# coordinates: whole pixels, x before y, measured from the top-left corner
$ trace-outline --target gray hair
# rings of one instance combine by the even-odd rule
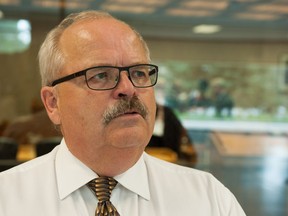
[[[148,61],[150,61],[150,52],[148,47],[142,36],[133,28],[126,23],[122,21],[115,18],[106,12],[96,11],[90,10],[92,11],[85,11],[78,13],[73,13],[69,15],[57,26],[48,33],[42,45],[41,46],[38,54],[39,62],[40,73],[42,81],[42,86],[50,85],[52,81],[56,78],[61,69],[65,63],[65,58],[64,60],[63,54],[59,46],[60,37],[61,37],[64,30],[74,23],[84,20],[96,20],[108,18],[117,20],[122,23],[123,23],[131,28],[139,39],[143,46],[145,50]]]

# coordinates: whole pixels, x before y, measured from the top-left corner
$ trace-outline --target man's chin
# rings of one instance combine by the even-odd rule
[[[132,130],[127,129],[122,131],[120,130],[113,134],[113,146],[121,149],[126,148],[137,148],[141,147],[145,148],[145,146],[148,142],[146,137],[144,136],[143,132],[141,133],[142,132],[138,129],[135,130],[131,129]]]

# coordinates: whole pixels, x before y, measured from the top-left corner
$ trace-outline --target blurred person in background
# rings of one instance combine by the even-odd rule
[[[191,95],[189,101],[189,107],[194,108],[203,108],[205,109],[211,106],[211,100],[208,96],[207,93],[209,89],[209,81],[205,79],[200,79],[198,82],[198,87],[196,91],[191,92]]]
[[[54,126],[48,116],[44,106],[42,102],[34,98],[31,103],[31,114],[23,116],[17,118],[6,126],[5,130],[3,131],[2,136],[12,138],[17,141],[18,144],[35,144],[40,140],[44,138],[55,137],[62,136],[60,131]]]
[[[197,155],[196,151],[193,146],[193,141],[189,136],[187,130],[183,126],[181,122],[174,112],[171,108],[165,105],[161,105],[160,103],[157,103],[156,117],[155,124],[152,136],[149,142],[148,147],[157,147],[164,148],[162,147],[168,148],[172,150],[177,153],[178,158],[190,161],[196,163],[197,159]]]
[[[214,108],[215,106],[216,116],[219,117],[230,117],[231,115],[232,110],[234,106],[234,102],[232,98],[227,90],[227,82],[222,78],[216,78],[212,80],[212,101]]]

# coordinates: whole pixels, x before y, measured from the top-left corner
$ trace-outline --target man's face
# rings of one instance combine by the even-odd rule
[[[79,151],[95,151],[101,149],[113,149],[138,148],[143,150],[149,141],[153,130],[156,105],[153,88],[135,88],[128,78],[127,73],[123,71],[120,76],[120,80],[115,89],[102,91],[97,91],[89,89],[86,84],[84,75],[69,81],[61,83],[54,87],[54,92],[56,100],[56,111],[50,117],[55,124],[60,124],[62,132],[69,148],[74,152]],[[134,33],[127,26],[112,19],[97,21],[84,21],[74,24],[65,30],[60,40],[60,47],[63,53],[66,61],[58,78],[65,76],[84,69],[95,66],[127,66],[144,63],[149,63],[144,49]],[[124,98],[126,102],[132,100],[144,109],[148,114],[140,114],[138,109],[127,109],[125,114],[115,116],[106,121],[107,115],[111,114],[111,110],[116,109]]]

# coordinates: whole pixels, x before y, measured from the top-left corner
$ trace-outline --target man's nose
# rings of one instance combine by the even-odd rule
[[[135,93],[135,88],[132,82],[128,72],[126,71],[121,71],[121,74],[120,72],[118,83],[116,87],[114,93],[115,91],[115,97],[130,97],[134,95]]]

